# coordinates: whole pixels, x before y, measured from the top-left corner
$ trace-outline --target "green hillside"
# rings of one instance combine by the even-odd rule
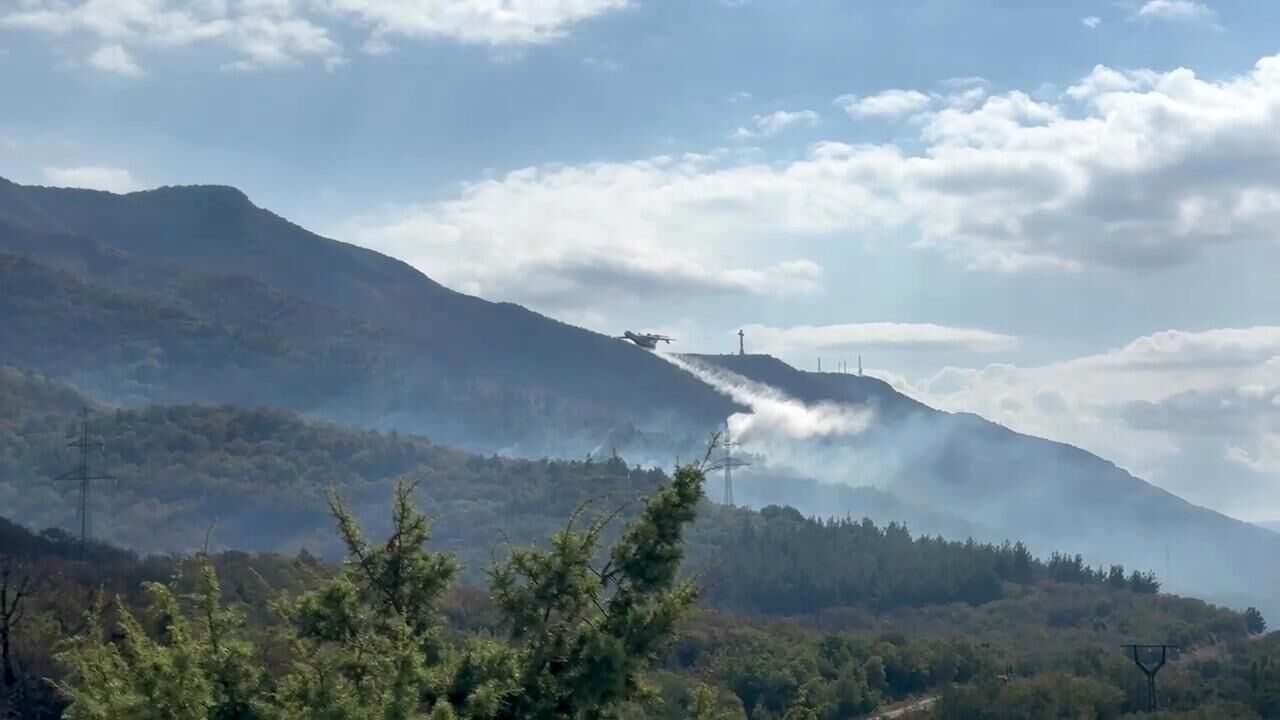
[[[1117,648],[1120,642],[1159,638],[1183,645],[1161,677],[1161,702],[1179,717],[1269,718],[1280,702],[1280,674],[1265,662],[1275,638],[1248,641],[1243,617],[1196,601],[1152,594],[1088,576],[1071,562],[1057,559],[1046,566],[1032,561],[1027,568],[1039,578],[1025,585],[1010,584],[1003,598],[982,603],[919,603],[906,586],[878,585],[877,602],[778,617],[717,609],[716,578],[698,579],[707,606],[685,617],[644,672],[651,692],[618,706],[623,718],[847,718],[911,697],[940,698],[929,714],[939,718],[1122,717],[1145,706],[1143,680]],[[81,562],[75,538],[54,531],[38,535],[0,520],[0,585],[27,587],[22,609],[29,620],[10,634],[13,677],[0,687],[0,706],[34,719],[58,717],[67,699],[36,678],[49,676],[81,688],[95,676],[66,676],[67,666],[52,657],[58,638],[88,630],[81,614],[86,603],[104,593],[122,602],[103,619],[112,628],[124,609],[143,614],[143,582],[175,579],[170,587],[198,604],[202,573],[196,558],[153,557],[145,559],[96,543]],[[223,624],[221,640],[261,644],[265,655],[237,655],[236,675],[243,677],[248,663],[263,662],[261,683],[269,685],[288,671],[292,651],[272,640],[288,623],[266,608],[269,601],[323,587],[338,570],[311,557],[235,553],[216,554],[209,559],[221,582],[218,596],[248,620],[243,632]],[[499,593],[462,585],[436,601],[444,626],[438,640],[466,647],[513,631]],[[864,544],[840,563],[866,567],[868,562],[936,574],[937,547],[900,538],[896,542]],[[788,518],[800,540],[779,552],[811,554],[829,566],[830,536],[820,523],[804,529],[802,519]],[[980,563],[993,549],[955,544],[947,552],[946,564]],[[776,578],[753,578],[733,595],[739,600],[753,588],[764,599],[780,587]],[[114,671],[113,698],[133,681],[127,652]],[[168,676],[154,668],[138,678],[140,689],[162,687]],[[172,637],[146,652],[156,653],[181,641]],[[474,707],[466,717],[496,717]],[[109,633],[104,649],[125,638]],[[199,697],[197,687],[187,687],[185,697]],[[777,558],[758,556],[762,564],[774,565]]]
[[[401,261],[316,235],[261,208],[233,188],[195,186],[127,194],[31,187],[0,181],[0,308],[10,320],[0,324],[0,363],[64,381],[113,408],[197,403],[283,409],[311,419],[423,437],[488,457],[483,475],[503,466],[488,456],[607,460],[614,450],[630,464],[662,465],[698,454],[710,431],[745,408],[650,352],[507,304],[450,291]],[[1081,449],[1013,432],[976,416],[937,412],[868,377],[802,372],[765,356],[703,356],[709,362],[805,402],[867,405],[874,410],[872,427],[860,436],[791,444],[777,457],[757,457],[739,480],[758,506],[775,503],[830,517],[871,515],[881,522],[906,521],[920,532],[995,541],[1016,537],[1037,554],[1082,554],[1088,564],[1162,569],[1166,553],[1177,570],[1167,580],[1177,591],[1280,612],[1280,571],[1270,559],[1280,553],[1280,536],[1192,505]],[[103,533],[137,547],[190,547],[193,527],[216,515],[241,538],[271,538],[258,548],[290,548],[317,542],[318,493],[280,485],[281,478],[312,477],[376,494],[387,480],[339,463],[317,466],[223,450],[243,468],[173,456],[170,433],[129,427],[143,416],[124,413],[108,452],[122,482],[101,492]],[[47,460],[39,466],[14,464],[6,502],[41,521],[69,525],[69,503],[33,481],[61,468],[51,454],[61,439],[50,436],[30,447],[2,449]],[[135,505],[132,482],[174,487],[150,500],[168,519],[147,533],[135,512],[154,518],[158,513]],[[508,497],[490,503],[450,493],[442,502],[475,503],[506,513]],[[231,420],[193,417],[190,424],[210,433]],[[815,460],[802,468],[780,458]],[[149,438],[141,450],[129,432]],[[277,512],[295,492],[297,503]],[[840,484],[875,487],[844,491]]]
[[[341,551],[329,531],[327,492],[335,489],[351,499],[358,515],[375,530],[385,523],[385,503],[396,480],[405,476],[418,482],[417,497],[435,520],[435,543],[460,557],[468,577],[479,578],[495,550],[495,536],[523,545],[552,535],[584,503],[595,513],[619,508],[625,518],[637,511],[635,500],[667,479],[663,471],[629,466],[618,457],[605,461],[525,460],[477,456],[439,446],[421,438],[310,422],[284,411],[242,407],[192,405],[128,410],[97,409],[88,416],[94,433],[106,450],[92,462],[118,479],[95,488],[93,528],[99,537],[144,552],[170,552],[198,548],[210,523],[216,523],[216,543],[239,550],[294,552],[301,549],[332,557]],[[1052,578],[1101,585],[1106,579],[1069,558],[1074,575],[1038,561],[1022,546],[995,546],[912,536],[903,525],[878,526],[854,514],[842,521],[812,520],[789,508],[769,507],[760,513],[707,504],[688,541],[694,566],[718,579],[710,596],[718,603],[750,611],[787,614],[855,604],[879,608],[957,601],[979,603],[1002,597],[1004,582],[1025,584]],[[65,445],[78,431],[77,395],[46,380],[11,370],[0,373],[0,387],[20,413],[0,420],[0,500],[11,516],[33,527],[77,527],[74,483],[52,481],[73,461]],[[1145,575],[1129,584],[1136,589],[1154,589]]]

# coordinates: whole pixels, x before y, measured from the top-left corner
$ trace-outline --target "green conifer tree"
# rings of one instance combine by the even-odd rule
[[[607,517],[575,531],[573,521],[544,548],[513,550],[509,559],[490,573],[493,598],[506,617],[509,634],[505,642],[480,637],[450,644],[442,635],[438,604],[459,570],[453,557],[428,550],[429,522],[412,502],[413,485],[399,484],[395,493],[390,537],[378,544],[367,540],[349,508],[334,496],[330,505],[349,556],[337,575],[295,598],[278,601],[275,608],[284,622],[280,636],[266,640],[246,632],[244,613],[226,605],[210,559],[200,556],[194,594],[179,596],[178,582],[145,586],[150,601],[146,618],[139,619],[120,602],[114,607],[118,636],[105,631],[101,603],[88,614],[88,631],[68,644],[59,657],[69,671],[60,689],[70,704],[65,715],[72,720],[346,720],[608,718],[623,704],[643,696],[643,675],[698,594],[690,581],[679,579],[684,534],[703,495],[704,473],[698,466],[679,467],[670,483],[659,488],[597,566]],[[262,665],[267,648],[284,649],[283,668],[273,673]]]

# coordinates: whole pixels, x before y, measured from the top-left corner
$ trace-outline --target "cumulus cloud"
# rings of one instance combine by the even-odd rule
[[[1267,429],[1260,432],[1251,449],[1235,445],[1228,446],[1224,453],[1224,459],[1259,473],[1270,475],[1280,475],[1280,429],[1273,420]],[[1274,508],[1264,514],[1264,519],[1272,519],[1277,515]]]
[[[918,381],[884,374],[888,381],[917,399],[947,410],[975,412],[1019,431],[1080,445],[1199,503],[1243,516],[1280,514],[1280,401],[1280,326],[1192,331],[1171,330],[1138,338],[1123,346],[1105,352],[1033,368],[996,363],[979,368],[948,368]],[[1232,478],[1249,472],[1253,485]]]
[[[1148,91],[1161,81],[1163,75],[1149,70],[1134,70],[1120,71],[1098,64],[1087,76],[1067,88],[1065,95],[1079,101],[1088,101],[1109,93],[1125,93],[1139,91]]]
[[[89,56],[87,63],[92,67],[100,71],[132,77],[142,76],[142,70],[123,46],[115,44],[102,46]]]
[[[343,50],[334,38],[335,30],[351,28],[367,32],[364,48],[373,53],[390,51],[390,38],[419,39],[440,38],[495,47],[542,44],[561,38],[573,25],[600,14],[626,7],[629,0],[512,0],[498,4],[489,0],[421,0],[415,3],[398,0],[27,0],[0,14],[0,27],[46,33],[58,36],[87,35],[97,39],[117,61],[129,47],[142,46],[161,50],[209,43],[229,49],[236,58],[223,66],[239,71],[296,65],[308,59],[319,59],[328,70],[342,63]]]
[[[801,351],[844,351],[855,352],[873,349],[896,349],[920,351],[959,351],[992,352],[1014,349],[1019,344],[1016,337],[975,329],[943,326],[932,324],[894,323],[877,323],[843,324],[816,326],[796,326],[780,328],[757,325],[750,325],[743,328],[755,348],[763,352],[778,355]]]
[[[141,185],[134,179],[129,171],[121,168],[102,166],[74,166],[70,167],[44,167],[42,172],[46,181],[57,186],[102,190],[115,193],[127,193],[141,189]]]
[[[1148,0],[1133,14],[1132,18],[1138,20],[1214,24],[1216,19],[1216,12],[1206,4],[1189,0]]]
[[[1134,271],[1185,263],[1223,243],[1275,243],[1280,222],[1280,57],[1266,57],[1248,72],[1218,80],[1204,80],[1187,68],[1165,72],[1097,67],[1055,100],[1038,100],[1018,90],[989,95],[968,107],[955,103],[922,114],[910,144],[815,142],[799,158],[765,163],[759,155],[726,151],[609,162],[531,167],[465,185],[457,197],[354,220],[337,231],[345,237],[409,260],[432,276],[464,289],[554,307],[593,304],[612,291],[643,295],[653,291],[803,293],[819,290],[823,274],[812,261],[787,252],[797,237],[833,242],[903,242],[955,258],[970,268],[1003,271],[1073,271],[1101,267]]]
[[[812,110],[790,111],[781,110],[765,115],[756,115],[753,119],[753,128],[740,127],[732,134],[732,138],[741,140],[770,137],[794,126],[814,127],[820,122],[820,116]]]
[[[1102,24],[1102,19],[1097,16],[1088,16],[1081,19],[1082,25],[1089,29],[1095,29]]]
[[[406,260],[443,283],[467,292],[516,301],[553,311],[599,305],[611,299],[645,297],[667,293],[787,295],[812,293],[819,289],[823,271],[805,258],[783,258],[752,265],[732,263],[731,233],[745,207],[734,187],[702,171],[710,157],[692,156],[623,164],[600,163],[582,167],[531,168],[467,186],[457,199],[392,211],[389,215],[354,220],[338,234]]]
[[[475,44],[494,45],[526,45],[546,43],[561,38],[575,24],[607,12],[623,9],[630,4],[630,0],[511,0],[499,3],[488,0],[423,0],[419,2],[404,2],[400,0],[318,0],[319,5],[331,15],[352,19],[361,25],[371,28],[375,37],[399,36],[409,38],[425,38],[442,37]]]
[[[869,96],[845,95],[836,98],[834,102],[853,118],[879,117],[884,118],[894,118],[916,113],[925,109],[932,103],[932,98],[925,93],[915,90],[891,89]]]
[[[293,0],[187,0],[86,0],[80,3],[61,0],[31,0],[0,16],[0,26],[47,33],[57,36],[85,34],[95,37],[106,45],[120,48],[120,54],[132,45],[166,49],[213,43],[229,48],[238,58],[224,66],[239,70],[295,65],[307,58],[332,58],[341,56],[341,50],[327,30],[301,14],[302,6]]]

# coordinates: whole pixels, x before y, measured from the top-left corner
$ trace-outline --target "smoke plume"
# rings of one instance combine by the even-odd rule
[[[729,417],[729,428],[735,440],[746,442],[776,438],[799,440],[828,437],[858,435],[868,428],[873,418],[873,413],[866,407],[826,402],[813,405],[808,405],[772,387],[751,380],[722,368],[712,367],[671,354],[657,353],[660,357],[696,377],[720,393],[751,409],[750,413],[739,413]]]

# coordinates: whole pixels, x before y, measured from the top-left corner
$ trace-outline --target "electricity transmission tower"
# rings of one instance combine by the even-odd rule
[[[1163,644],[1159,645],[1134,645],[1123,646],[1131,652],[1132,659],[1135,664],[1146,675],[1147,679],[1149,702],[1149,710],[1153,712],[1157,710],[1156,677],[1157,673],[1166,665],[1168,649],[1178,649],[1178,645]],[[1150,666],[1138,656],[1140,651],[1152,651],[1160,649],[1160,658],[1156,664]],[[1154,657],[1154,652],[1150,652],[1149,657]]]
[[[73,480],[79,482],[78,517],[80,524],[80,558],[84,558],[88,538],[92,532],[90,495],[92,482],[98,480],[115,480],[114,476],[104,473],[95,473],[90,470],[89,454],[90,448],[105,449],[104,442],[89,436],[89,409],[85,406],[81,411],[80,434],[78,438],[68,443],[68,447],[78,448],[80,457],[80,461],[78,466],[55,478],[57,480]]]
[[[732,478],[732,471],[734,467],[747,466],[751,463],[734,458],[732,452],[735,442],[732,438],[730,431],[728,420],[726,420],[723,439],[724,455],[722,463],[724,470],[724,487],[723,504],[727,506],[735,506]]]

